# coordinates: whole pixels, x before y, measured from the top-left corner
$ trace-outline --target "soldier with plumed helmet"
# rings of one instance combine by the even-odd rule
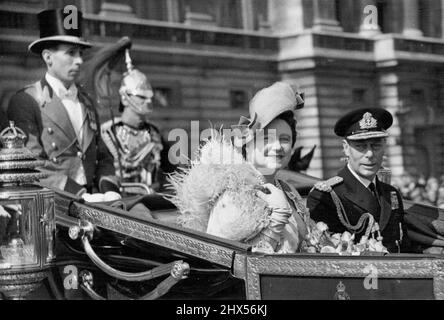
[[[125,52],[126,58],[127,72],[124,73],[119,91],[120,97],[120,103],[119,110],[122,116],[109,120],[103,124],[101,130],[102,137],[106,145],[114,157],[114,163],[116,170],[116,174],[122,182],[138,182],[148,185],[154,192],[160,188],[163,181],[162,175],[163,173],[162,168],[166,171],[171,171],[167,161],[166,149],[159,130],[147,117],[153,110],[153,90],[145,74],[133,67],[128,48]]]

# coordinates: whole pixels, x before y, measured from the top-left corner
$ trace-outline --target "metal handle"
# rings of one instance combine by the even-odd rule
[[[159,298],[164,295],[176,284],[181,280],[186,278],[189,272],[190,268],[189,264],[182,261],[175,261],[172,267],[170,276],[158,284],[156,288],[147,294],[143,296],[138,299],[133,299],[126,296],[118,292],[114,289],[114,295],[118,297],[122,300],[153,300]],[[91,298],[95,300],[106,300],[104,297],[95,292],[93,288],[93,276],[91,272],[85,270],[80,273],[81,287],[89,296]]]
[[[122,191],[129,192],[132,190],[139,189],[143,191],[137,193],[144,194],[150,195],[148,194],[153,194],[154,192],[150,187],[143,183],[131,182],[123,182],[122,181],[121,186]]]
[[[92,240],[93,237],[94,227],[90,222],[86,221],[82,221],[80,225],[75,225],[70,227],[68,233],[69,237],[73,240],[77,240],[78,238],[82,238],[85,236]]]
[[[88,256],[97,267],[107,274],[118,279],[128,281],[144,281],[153,279],[170,273],[174,271],[173,277],[176,277],[184,273],[181,270],[177,271],[177,267],[174,269],[174,263],[165,264],[154,268],[148,271],[137,273],[131,273],[122,271],[115,269],[104,262],[94,251],[90,244],[89,239],[92,239],[92,235],[94,228],[90,222],[84,221],[82,226],[73,226],[69,228],[69,236],[74,240],[80,237],[85,251]],[[187,263],[187,267],[189,271],[189,267]]]

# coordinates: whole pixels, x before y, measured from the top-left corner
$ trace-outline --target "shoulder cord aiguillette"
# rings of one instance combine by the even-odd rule
[[[331,189],[330,194],[335,205],[337,210],[338,217],[341,223],[349,230],[355,233],[359,233],[363,231],[366,222],[368,219],[368,225],[364,235],[368,238],[373,229],[375,229],[375,220],[373,216],[368,212],[363,213],[359,219],[356,225],[353,226],[349,221],[342,203],[338,195]]]

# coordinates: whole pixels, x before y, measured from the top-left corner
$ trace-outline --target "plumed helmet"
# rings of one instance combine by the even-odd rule
[[[153,91],[151,86],[145,74],[134,68],[131,59],[129,55],[129,51],[127,48],[126,53],[126,58],[127,70],[124,74],[119,92],[121,96],[122,101],[122,105],[132,107],[138,114],[145,114],[152,111],[152,107],[151,100],[153,96]],[[134,96],[138,96],[145,99],[144,103],[137,103],[133,97]]]

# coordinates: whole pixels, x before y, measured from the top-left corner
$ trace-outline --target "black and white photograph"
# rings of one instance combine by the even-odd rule
[[[177,318],[274,318],[278,309],[296,310],[282,301],[307,300],[444,300],[444,0],[0,0],[0,300],[168,300],[157,309]]]

